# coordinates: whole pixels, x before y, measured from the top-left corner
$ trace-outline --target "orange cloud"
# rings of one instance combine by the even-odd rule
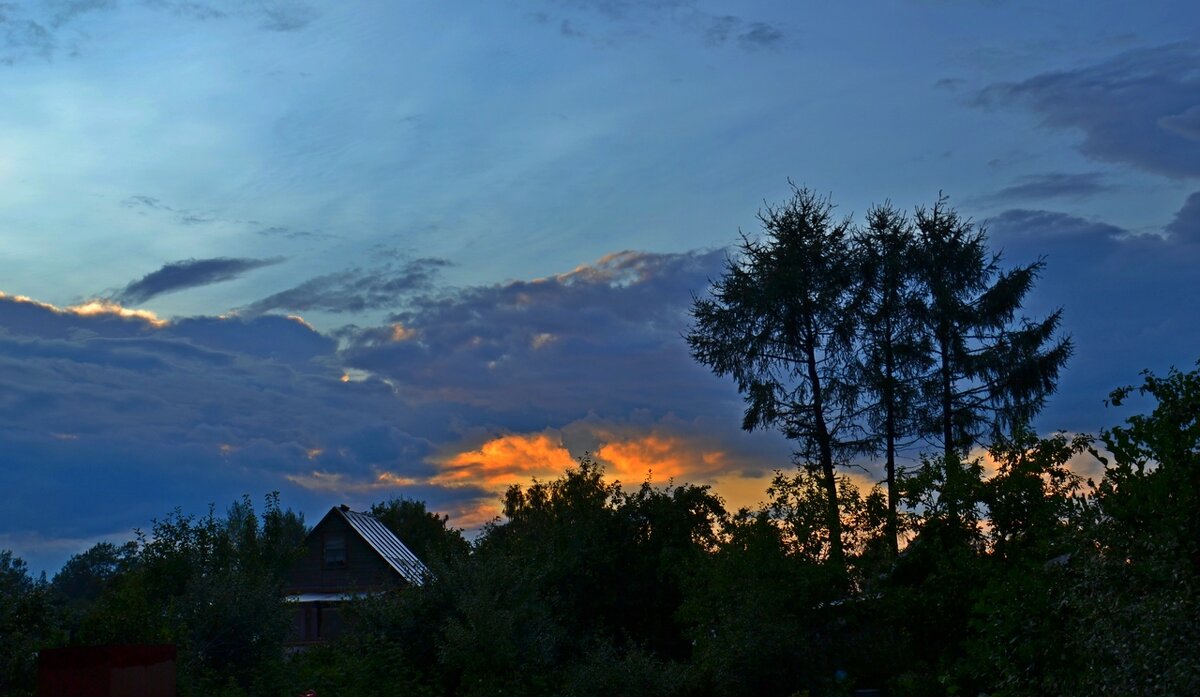
[[[417,332],[414,330],[407,327],[400,323],[394,323],[391,327],[391,341],[396,342],[401,342],[409,340],[415,337]]]
[[[531,477],[550,478],[556,476],[576,462],[558,437],[553,437],[547,433],[525,435],[519,434],[504,435],[487,441],[476,449],[458,453],[435,462],[442,468],[442,472],[432,479],[432,483],[444,485],[469,484],[500,487],[515,483],[522,483]]]
[[[610,477],[624,481],[639,481],[649,476],[652,481],[663,482],[672,479],[700,478],[725,469],[730,465],[726,453],[718,450],[705,450],[698,444],[687,440],[681,436],[652,433],[646,435],[605,443],[596,452],[597,459],[603,462]]]

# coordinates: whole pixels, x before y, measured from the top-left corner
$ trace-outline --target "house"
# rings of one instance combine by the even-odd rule
[[[429,573],[428,569],[396,535],[376,518],[341,505],[333,508],[313,527],[304,541],[303,555],[291,569],[285,585],[286,600],[295,604],[292,644],[296,646],[324,641],[338,636],[343,626],[342,610],[347,601],[401,587],[422,585]]]

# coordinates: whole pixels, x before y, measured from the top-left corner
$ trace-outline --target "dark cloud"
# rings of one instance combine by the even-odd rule
[[[1092,172],[1088,173],[1053,173],[1023,176],[1011,185],[987,197],[991,202],[1003,202],[1019,200],[1041,200],[1058,198],[1083,199],[1104,192],[1111,191],[1114,187],[1106,182],[1103,173]]]
[[[60,46],[56,36],[61,31],[72,30],[68,37],[77,36],[75,30],[86,26],[88,16],[131,9],[135,7],[168,13],[182,18],[200,20],[238,19],[255,23],[259,28],[268,31],[289,32],[304,29],[318,17],[310,3],[298,0],[142,0],[135,4],[123,4],[113,0],[43,0],[24,4],[0,2],[0,64],[12,66],[30,59],[51,60]]]
[[[1200,192],[1195,192],[1188,197],[1183,206],[1177,213],[1172,222],[1166,226],[1166,230],[1169,234],[1171,240],[1184,244],[1200,244]]]
[[[44,24],[23,15],[15,4],[2,3],[0,7],[0,64],[13,65],[29,58],[39,58],[47,61],[52,57],[56,44],[52,33]]]
[[[575,28],[568,19],[563,19],[560,24],[560,34],[566,37],[577,38],[582,38],[586,36],[585,33]]]
[[[174,15],[191,19],[203,20],[220,19],[226,16],[225,12],[207,3],[187,0],[143,0],[144,4],[150,7],[167,11]]]
[[[316,11],[306,3],[293,1],[277,0],[262,3],[260,28],[272,31],[287,32],[296,31],[306,28],[316,17]]]
[[[775,26],[762,22],[752,22],[746,31],[737,36],[739,43],[744,47],[759,48],[775,46],[784,38],[783,32]]]
[[[58,28],[80,16],[89,13],[114,9],[116,5],[115,0],[50,0],[43,3],[52,15],[51,26]]]
[[[936,81],[935,88],[942,89],[952,92],[956,92],[966,84],[965,80],[958,78],[943,78]]]
[[[283,226],[272,226],[255,230],[256,234],[266,237],[276,237],[290,240],[313,239],[329,239],[337,236],[334,235],[306,230],[298,230]]]
[[[158,199],[154,197],[140,194],[136,194],[128,197],[122,201],[122,205],[128,208],[144,208],[152,210],[162,210],[171,211],[173,209],[165,205]]]
[[[478,480],[472,472],[486,444],[538,444],[537,433],[556,433],[565,462],[586,449],[601,453],[621,472],[640,482],[644,464],[661,472],[755,472],[787,461],[787,447],[780,439],[739,433],[740,402],[732,386],[691,362],[681,336],[690,299],[721,266],[723,251],[672,255],[625,253],[546,279],[459,290],[419,300],[383,327],[347,330],[340,342],[299,320],[278,315],[186,318],[165,322],[109,304],[63,308],[0,294],[0,437],[5,445],[5,466],[0,469],[0,529],[48,548],[57,540],[82,540],[141,525],[177,505],[190,512],[248,493],[282,490],[286,504],[316,512],[342,500],[357,507],[398,493],[417,497],[460,520],[478,522],[494,514],[500,479],[526,476],[522,466]],[[43,563],[60,563],[74,548],[67,546]],[[561,457],[537,476],[553,475]]]
[[[1196,105],[1180,113],[1162,117],[1158,122],[1161,127],[1183,137],[1195,140],[1200,140],[1200,105]]]
[[[597,43],[603,45],[613,45],[622,39],[632,36],[652,36],[660,33],[663,26],[672,26],[700,36],[707,45],[715,47],[733,43],[742,49],[753,50],[777,46],[786,38],[781,27],[762,20],[749,20],[733,15],[713,14],[702,9],[696,0],[541,0],[540,4],[546,8],[529,14],[538,24],[558,26],[560,34],[574,38],[584,37],[586,33],[579,29],[579,17],[584,16],[592,18],[595,24],[608,29],[607,34],[602,27]],[[570,16],[559,16],[558,12],[570,13]]]
[[[298,320],[272,316],[249,319],[190,318],[163,324],[141,317],[121,316],[115,306],[103,312],[55,307],[9,296],[0,296],[0,439],[4,444],[4,467],[0,469],[0,531],[36,531],[45,536],[85,538],[143,525],[177,505],[198,513],[211,500],[221,505],[245,492],[283,491],[289,504],[320,511],[347,491],[296,484],[293,480],[321,470],[371,484],[343,498],[359,505],[396,493],[417,491],[451,510],[491,494],[472,487],[450,489],[427,481],[434,468],[427,460],[436,438],[443,443],[454,438],[445,423],[408,410],[380,380],[342,381],[336,342]]]
[[[221,257],[208,259],[191,259],[168,263],[138,280],[130,283],[114,298],[122,303],[140,303],[160,295],[236,279],[247,272],[282,262],[284,258],[254,259]]]
[[[316,277],[294,287],[270,295],[240,309],[242,313],[253,316],[274,310],[305,311],[313,310],[338,313],[348,313],[399,307],[412,294],[430,289],[440,270],[450,264],[447,260],[433,258],[423,258],[370,269],[354,269]]]
[[[1081,152],[1099,160],[1131,164],[1145,171],[1177,178],[1200,176],[1200,139],[1196,135],[1200,98],[1200,47],[1193,42],[1125,52],[1101,63],[1083,68],[1044,73],[1019,82],[992,84],[977,95],[974,103],[983,106],[1023,106],[1040,115],[1047,126],[1082,133]]]
[[[1012,263],[1028,263],[1044,256],[1047,266],[1026,307],[1031,316],[1040,316],[1060,306],[1064,311],[1064,329],[1075,337],[1076,352],[1066,368],[1057,394],[1051,399],[1039,425],[1042,429],[1062,428],[1092,432],[1115,421],[1102,409],[1102,399],[1115,387],[1135,381],[1141,369],[1161,371],[1172,365],[1185,368],[1200,358],[1200,325],[1185,308],[1195,305],[1195,289],[1200,287],[1200,245],[1190,245],[1171,228],[1168,235],[1136,233],[1104,222],[1046,210],[1013,209],[987,220],[992,244]],[[1177,223],[1195,214],[1191,198],[1175,218]]]
[[[704,34],[706,42],[710,45],[715,46],[724,44],[730,37],[735,35],[741,24],[741,20],[738,17],[730,15],[712,17]]]
[[[639,409],[693,416],[732,396],[728,385],[706,378],[707,372],[692,361],[680,336],[686,330],[692,291],[703,292],[710,277],[719,274],[726,254],[722,251],[665,254],[621,253],[556,277],[466,289],[414,299],[409,309],[392,316],[393,325],[358,331],[343,354],[349,365],[387,377],[400,392],[416,399],[461,400],[464,406],[511,415],[524,427],[553,418],[579,418],[591,412],[609,416]]]

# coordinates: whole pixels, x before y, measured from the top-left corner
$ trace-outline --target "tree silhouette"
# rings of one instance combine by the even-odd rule
[[[851,372],[855,317],[851,310],[855,275],[850,255],[851,227],[849,221],[834,221],[831,201],[794,186],[792,199],[780,207],[767,207],[758,215],[765,235],[758,241],[744,235],[737,258],[728,261],[725,273],[711,288],[711,298],[695,298],[692,309],[694,324],[687,338],[693,357],[719,375],[732,375],[747,404],[742,427],[748,430],[772,426],[797,443],[797,459],[819,469],[826,494],[831,561],[844,562],[835,467],[864,446],[856,416],[856,391]]]

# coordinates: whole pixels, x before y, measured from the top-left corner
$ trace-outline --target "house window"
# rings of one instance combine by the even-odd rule
[[[343,535],[326,535],[324,538],[324,564],[325,568],[345,568],[347,564],[346,547],[346,537]]]

